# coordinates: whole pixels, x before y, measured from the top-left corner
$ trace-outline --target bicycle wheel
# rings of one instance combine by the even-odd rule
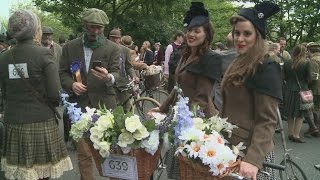
[[[154,89],[156,90],[151,90],[147,92],[148,96],[149,97],[154,99],[160,103],[161,104],[166,100],[169,94],[166,91],[158,89]]]
[[[280,170],[279,172],[280,178],[282,180],[307,180],[307,176],[306,175],[302,169],[301,167],[290,159],[286,159],[286,165],[284,159],[280,164],[285,166],[285,170],[283,171]]]
[[[156,100],[149,97],[142,97],[138,99],[133,103],[133,107],[130,108],[133,108],[134,106],[134,113],[140,116],[140,118],[144,119],[144,120],[148,119],[147,114],[148,111],[153,108],[161,106],[160,105],[160,103],[156,101]]]

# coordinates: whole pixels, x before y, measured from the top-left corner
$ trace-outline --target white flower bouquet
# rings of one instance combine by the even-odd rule
[[[194,106],[192,111],[189,110],[188,103],[188,98],[178,95],[179,100],[176,104],[174,115],[175,119],[173,124],[174,128],[174,141],[177,148],[175,155],[181,155],[179,159],[183,158],[194,163],[199,163],[209,167],[209,170],[213,176],[222,176],[229,167],[233,167],[237,159],[237,157],[242,155],[241,150],[245,149],[241,143],[237,146],[232,146],[232,148],[220,132],[224,131],[229,137],[232,135],[232,131],[236,126],[229,123],[224,119],[218,116],[214,116],[210,118],[205,118],[199,107],[200,106]],[[181,175],[181,167],[183,163],[180,163],[180,177]]]
[[[70,132],[70,136],[76,141],[85,136],[89,137],[93,144],[94,149],[98,150],[100,155],[104,158],[108,157],[112,150],[117,150],[121,149],[124,154],[127,154],[133,148],[135,149],[142,148],[151,155],[155,154],[159,147],[161,138],[164,134],[161,121],[155,119],[143,120],[137,115],[130,112],[124,114],[123,108],[120,106],[116,107],[112,112],[105,107],[99,107],[98,109],[86,107],[86,112],[81,112],[81,109],[76,107],[76,103],[70,103],[65,99],[69,97],[65,94],[62,94],[62,98],[72,123]]]

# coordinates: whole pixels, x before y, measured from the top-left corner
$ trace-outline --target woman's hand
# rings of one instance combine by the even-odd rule
[[[255,166],[249,163],[243,161],[242,160],[240,164],[239,175],[240,175],[247,178],[251,178],[252,180],[256,180],[256,178],[258,171],[258,167]]]
[[[156,113],[154,112],[159,113],[160,111],[159,107],[155,107],[155,108],[150,109],[147,114],[149,115],[147,116],[153,117],[152,113]]]

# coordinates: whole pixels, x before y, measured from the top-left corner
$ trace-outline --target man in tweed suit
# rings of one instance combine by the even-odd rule
[[[116,107],[116,94],[113,87],[114,82],[118,79],[119,75],[119,63],[118,65],[120,50],[116,44],[106,39],[103,33],[104,31],[104,26],[109,23],[108,17],[104,11],[93,8],[85,11],[83,15],[84,35],[67,43],[63,48],[62,57],[60,64],[60,78],[63,89],[74,95],[71,100],[78,103],[78,106],[84,109],[86,106],[98,108],[99,104],[104,105],[109,109]],[[87,136],[77,142],[78,162],[81,176],[81,180],[93,180],[95,179],[92,172],[92,154],[89,147],[93,145],[92,144]],[[73,64],[81,64],[80,69],[80,73],[75,73],[69,69]],[[101,61],[101,67],[93,68],[93,61]]]

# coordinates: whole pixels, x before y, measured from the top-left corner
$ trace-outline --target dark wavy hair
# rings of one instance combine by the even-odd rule
[[[215,32],[212,23],[209,21],[202,25],[201,25],[203,28],[206,35],[206,37],[203,43],[199,46],[197,48],[195,55],[196,56],[198,57],[204,55],[210,48],[213,41],[214,36]],[[191,48],[188,46],[187,46],[184,53],[183,54],[183,60],[186,60],[191,54]],[[191,28],[187,30],[190,31],[192,30],[192,28],[198,27],[196,26]],[[197,60],[199,60],[198,58]]]

